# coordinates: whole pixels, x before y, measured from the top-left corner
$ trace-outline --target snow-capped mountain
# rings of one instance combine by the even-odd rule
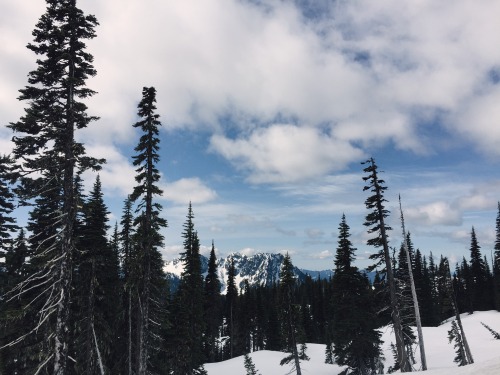
[[[239,288],[243,288],[244,280],[248,280],[250,286],[258,285],[269,286],[279,281],[279,274],[284,258],[283,254],[259,253],[252,256],[248,256],[237,253],[233,253],[224,258],[218,258],[217,263],[218,274],[221,284],[221,292],[225,295],[228,271],[231,258],[234,260],[236,275],[236,283]],[[183,269],[183,265],[179,258],[171,261],[167,261],[164,268],[173,289],[177,288]],[[206,276],[208,268],[208,258],[200,254],[202,274]],[[298,280],[303,281],[307,275],[303,271],[296,267],[293,268]]]

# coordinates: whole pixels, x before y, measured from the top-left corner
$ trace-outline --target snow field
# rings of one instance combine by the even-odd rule
[[[448,344],[448,331],[452,325],[450,320],[438,327],[423,327],[424,341],[428,368],[427,375],[500,375],[500,340],[495,340],[491,334],[480,324],[483,322],[494,330],[500,333],[500,312],[494,311],[476,312],[472,315],[462,314],[462,321],[466,335],[475,363],[464,367],[459,367],[452,361],[455,356],[453,343]],[[312,359],[301,363],[302,375],[337,375],[344,369],[336,365],[329,365],[324,363],[325,344],[308,344],[307,354]],[[279,366],[280,360],[285,357],[285,353],[270,351],[259,351],[250,354],[258,372],[262,375],[288,375],[292,369],[291,365]],[[205,367],[209,375],[245,375],[244,358],[240,356],[220,363],[206,364]],[[393,363],[393,355],[390,349],[390,343],[395,341],[392,329],[388,327],[382,330],[383,350],[386,359],[384,365],[386,371]],[[414,355],[417,362],[415,369],[420,370],[420,354],[417,347]]]

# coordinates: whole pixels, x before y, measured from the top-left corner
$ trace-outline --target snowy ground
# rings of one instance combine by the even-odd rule
[[[455,354],[452,344],[448,343],[447,333],[452,323],[448,322],[438,327],[424,327],[423,330],[428,369],[426,375],[473,375],[477,374],[486,375],[500,375],[500,340],[495,340],[491,334],[480,324],[483,322],[494,330],[500,333],[500,312],[490,311],[486,312],[477,312],[472,315],[464,314],[462,318],[465,332],[475,363],[464,367],[458,367],[453,361]],[[343,369],[336,365],[330,365],[324,364],[324,356],[325,346],[318,344],[308,344],[308,354],[311,360],[302,364],[302,375],[337,375]],[[279,366],[280,360],[284,357],[284,353],[269,351],[261,351],[250,354],[260,375],[285,375],[290,373],[291,366]],[[206,364],[205,367],[209,375],[246,375],[242,356],[230,360],[214,364]],[[392,354],[390,350],[390,343],[395,340],[392,330],[388,329],[383,332],[384,343],[383,348],[386,357],[385,370],[392,364]],[[414,356],[419,362],[419,352],[417,351]],[[420,365],[416,363],[415,368],[419,370]]]

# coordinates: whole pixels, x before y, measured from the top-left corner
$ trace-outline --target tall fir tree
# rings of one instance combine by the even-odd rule
[[[236,270],[233,256],[231,257],[229,263],[227,273],[228,276],[226,286],[226,293],[224,305],[225,327],[224,333],[229,338],[226,341],[224,358],[233,358],[235,355],[235,350],[238,345],[237,335],[238,327],[237,317],[238,313],[238,288],[236,284]]]
[[[474,227],[473,226],[471,233],[470,258],[470,282],[471,280],[470,289],[471,293],[473,310],[478,310],[483,311],[493,308],[491,292],[489,285],[489,280],[490,276],[487,268],[487,264],[482,257],[479,244],[477,238]]]
[[[364,191],[368,190],[374,194],[367,198],[365,202],[366,207],[370,212],[366,216],[364,225],[368,227],[368,233],[373,233],[377,236],[368,240],[367,244],[380,249],[377,253],[370,256],[370,259],[375,260],[375,264],[371,267],[373,269],[380,265],[385,265],[385,272],[387,276],[387,282],[390,294],[391,314],[396,339],[397,361],[402,372],[412,371],[404,342],[404,336],[398,304],[395,280],[389,251],[388,232],[392,229],[384,222],[390,213],[383,204],[388,201],[384,197],[384,193],[387,188],[384,181],[378,177],[378,168],[373,157],[363,163],[368,165],[363,171],[368,174],[362,179],[368,184],[363,189]]]
[[[200,257],[200,245],[198,235],[194,228],[194,216],[191,203],[189,203],[187,217],[182,235],[184,239],[184,252],[180,255],[184,267],[174,304],[175,313],[173,325],[174,331],[171,342],[173,355],[174,373],[190,375],[206,373],[203,366],[204,360],[203,350],[204,316],[203,312],[204,300],[204,288]]]
[[[220,349],[218,343],[219,330],[222,324],[222,308],[221,283],[218,277],[217,260],[215,253],[215,248],[213,240],[208,265],[208,270],[205,279],[204,289],[205,293],[204,320],[206,324],[204,336],[204,350],[206,359],[210,362],[214,362],[220,358]]]
[[[86,51],[85,41],[95,37],[96,17],[85,14],[76,6],[76,0],[46,0],[47,7],[33,31],[34,41],[26,47],[38,55],[37,68],[29,73],[28,86],[21,90],[20,100],[29,102],[25,114],[20,120],[8,125],[16,134],[13,138],[15,146],[13,153],[23,174],[19,191],[23,199],[28,200],[42,194],[50,181],[55,181],[62,193],[59,197],[61,209],[55,220],[60,221],[58,237],[50,238],[53,244],[50,249],[52,261],[45,264],[41,272],[27,279],[28,284],[36,279],[36,285],[42,285],[47,292],[40,291],[39,299],[45,299],[50,307],[39,312],[41,322],[48,327],[46,339],[49,343],[39,364],[40,368],[50,368],[53,375],[65,374],[67,368],[71,295],[71,282],[73,266],[74,236],[74,224],[76,213],[74,181],[76,172],[91,168],[98,168],[99,161],[85,156],[84,145],[75,141],[75,131],[85,127],[96,118],[86,114],[87,107],[81,100],[91,96],[95,93],[85,86],[87,78],[96,74],[92,64],[93,56]],[[46,279],[46,283],[39,283],[41,274]],[[50,283],[55,288],[45,288]],[[26,174],[32,171],[39,175]]]
[[[496,220],[496,235],[494,247],[494,262],[493,266],[494,282],[495,304],[497,311],[500,311],[500,202],[498,202],[498,210]]]
[[[283,351],[291,353],[280,361],[280,366],[292,362],[292,368],[291,372],[295,371],[297,375],[301,375],[302,372],[300,364],[301,356],[297,348],[299,341],[298,337],[300,334],[300,312],[296,303],[295,304],[293,298],[296,285],[296,278],[293,269],[293,265],[290,257],[287,252],[284,258],[280,272],[279,289],[279,305],[280,311],[279,311],[282,328]],[[304,352],[302,357],[307,360]],[[301,344],[305,344],[303,341]]]
[[[140,120],[132,126],[143,132],[135,149],[137,154],[133,156],[133,164],[136,168],[137,175],[134,177],[137,183],[130,197],[131,201],[137,203],[136,216],[134,222],[137,248],[135,265],[137,276],[134,291],[137,298],[137,343],[135,353],[136,374],[141,375],[148,373],[148,362],[153,353],[160,345],[155,342],[159,336],[156,331],[159,327],[149,322],[157,322],[161,313],[158,309],[161,298],[160,292],[154,285],[154,279],[160,282],[163,277],[162,267],[156,263],[161,262],[161,255],[158,250],[163,244],[163,236],[160,232],[162,228],[167,227],[167,221],[160,216],[162,205],[155,201],[155,197],[161,196],[163,192],[158,186],[160,175],[157,165],[159,161],[159,127],[162,125],[156,112],[156,89],[152,87],[144,87],[142,91],[142,98],[138,105],[138,115]]]
[[[0,154],[0,258],[4,258],[7,252],[12,246],[12,234],[15,233],[18,228],[16,221],[12,214],[14,210],[14,195],[9,185],[9,182],[12,177],[11,175],[11,171],[13,164],[13,160],[6,156]],[[0,272],[2,272],[1,268],[1,262],[0,265]]]
[[[120,222],[119,241],[120,274],[122,283],[122,303],[124,310],[121,330],[124,334],[126,342],[126,349],[124,352],[124,358],[123,362],[122,373],[129,375],[133,375],[134,363],[135,343],[135,322],[133,318],[136,305],[136,297],[133,288],[137,284],[137,280],[133,277],[138,274],[134,267],[135,257],[133,242],[135,234],[133,225],[134,219],[131,199],[129,195],[125,200]]]
[[[107,373],[115,372],[116,345],[115,341],[119,338],[118,331],[118,317],[121,310],[118,255],[113,249],[108,241],[107,234],[109,227],[107,219],[109,212],[104,202],[101,183],[98,175],[87,200],[84,205],[84,211],[82,234],[79,251],[81,252],[79,268],[76,273],[75,294],[76,303],[80,313],[76,320],[75,330],[78,334],[76,344],[79,349],[76,353],[76,373],[100,373],[102,369]]]
[[[345,215],[343,215],[339,227],[338,245],[335,260],[335,267],[332,282],[332,297],[333,313],[331,325],[332,329],[333,351],[336,363],[341,366],[347,366],[349,374],[366,375],[375,373],[381,356],[381,343],[380,332],[376,330],[376,315],[374,309],[373,293],[367,277],[363,274],[352,264],[355,258],[355,250],[350,239],[350,229],[346,221]]]
[[[398,309],[400,313],[402,327],[403,329],[403,340],[411,363],[415,363],[413,356],[413,345],[416,344],[416,337],[412,329],[415,325],[415,316],[411,291],[410,277],[406,252],[403,244],[402,244],[399,251],[397,264],[394,268],[395,279],[397,288]],[[395,370],[399,369],[397,365],[393,368]],[[407,236],[406,240],[412,241]]]

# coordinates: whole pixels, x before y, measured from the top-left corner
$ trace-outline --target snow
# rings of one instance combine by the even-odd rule
[[[424,374],[429,375],[473,375],[477,374],[486,375],[500,375],[500,340],[495,340],[491,334],[480,324],[483,322],[494,330],[500,333],[500,312],[495,311],[477,312],[471,315],[465,314],[461,316],[465,332],[475,363],[464,367],[459,367],[452,361],[455,356],[453,345],[448,343],[448,331],[451,326],[451,319],[438,327],[423,327],[423,331],[428,369]],[[307,353],[311,359],[301,363],[302,375],[337,375],[344,369],[336,365],[329,365],[324,363],[325,346],[320,344],[308,344]],[[260,375],[282,375],[289,374],[291,370],[291,365],[280,366],[279,362],[286,355],[282,352],[266,351],[258,351],[250,355]],[[246,375],[243,356],[218,363],[206,364],[205,367],[209,375]],[[384,364],[386,371],[393,362],[393,356],[390,350],[390,343],[395,340],[391,328],[382,329],[383,349],[386,360]],[[415,359],[419,362],[419,351],[415,350]],[[419,370],[420,365],[416,363],[415,368]]]

